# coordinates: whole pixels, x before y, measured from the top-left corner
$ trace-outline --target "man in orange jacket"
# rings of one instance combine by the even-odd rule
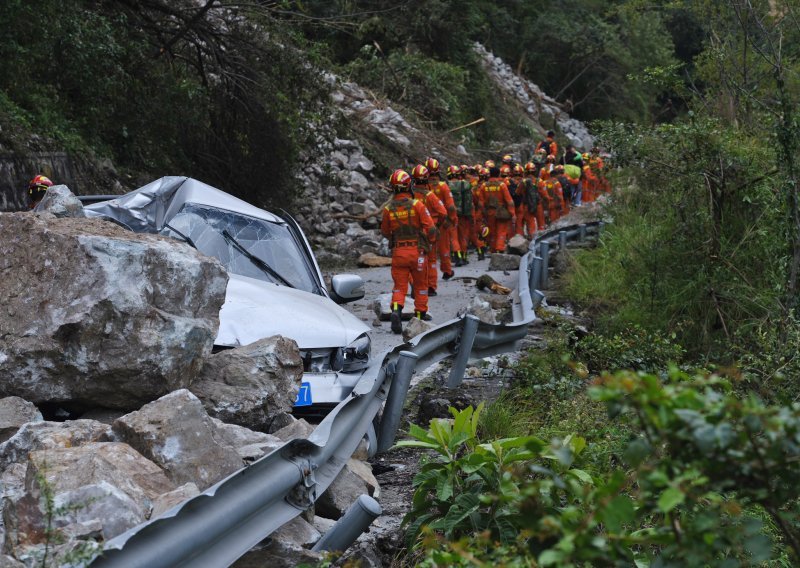
[[[403,170],[399,169],[392,174],[389,182],[394,192],[393,198],[384,209],[381,224],[381,232],[390,241],[392,249],[392,258],[391,273],[394,284],[392,294],[391,331],[397,335],[402,332],[401,317],[410,277],[415,291],[414,300],[416,314],[419,319],[428,319],[428,297],[425,253],[435,235],[434,222],[422,201],[412,197],[412,177]]]
[[[500,177],[500,170],[495,166],[490,168],[488,181],[483,186],[479,197],[489,231],[492,252],[503,252],[506,248],[509,231],[516,218],[513,200],[510,195],[507,186]]]
[[[435,224],[437,233],[431,244],[430,250],[426,255],[427,289],[429,296],[437,296],[438,274],[436,263],[438,248],[438,239],[447,238],[445,231],[449,225],[449,220],[447,216],[447,211],[441,201],[429,187],[429,173],[426,167],[418,164],[412,171],[414,197],[422,201],[428,210]]]
[[[541,208],[535,176],[536,168],[534,162],[528,162],[524,167],[524,176],[517,187],[516,193],[520,200],[520,206],[517,212],[516,234],[525,236],[530,239],[538,229],[537,218],[537,210]]]
[[[451,251],[460,256],[460,250],[457,231],[458,215],[452,194],[448,184],[440,179],[440,162],[434,158],[427,158],[425,166],[430,174],[428,184],[430,189],[443,204],[447,213],[447,221],[442,225],[437,242],[438,246],[437,250],[442,271],[442,278],[447,281],[454,276],[451,255]]]
[[[551,174],[544,167],[540,172],[540,179],[539,183],[540,189],[548,195],[549,219],[551,224],[560,218],[563,213],[563,195],[561,187],[558,181],[550,175]]]

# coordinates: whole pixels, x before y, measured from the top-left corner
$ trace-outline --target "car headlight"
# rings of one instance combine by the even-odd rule
[[[343,349],[343,363],[342,370],[345,372],[353,372],[361,370],[368,366],[371,349],[371,341],[368,335],[364,333]]]

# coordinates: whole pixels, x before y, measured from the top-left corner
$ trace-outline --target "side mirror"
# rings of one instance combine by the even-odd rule
[[[342,304],[361,299],[365,296],[364,281],[360,276],[351,274],[333,275],[331,282],[331,298],[338,304]]]

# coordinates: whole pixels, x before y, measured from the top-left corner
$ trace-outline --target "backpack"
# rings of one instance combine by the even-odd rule
[[[450,187],[453,197],[458,215],[464,217],[471,217],[473,204],[472,199],[472,190],[470,182],[463,180],[457,180],[450,183]]]
[[[520,185],[524,186],[525,192],[523,200],[529,212],[534,213],[538,208],[540,197],[538,193],[538,189],[532,179],[528,178],[524,178]]]

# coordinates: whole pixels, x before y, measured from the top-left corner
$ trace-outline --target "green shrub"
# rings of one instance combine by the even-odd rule
[[[684,353],[682,347],[673,342],[674,335],[669,338],[658,332],[648,331],[637,325],[630,325],[619,332],[611,335],[591,333],[576,344],[575,356],[585,363],[591,373],[598,374],[604,371],[615,371],[625,369],[655,373],[665,370],[670,363],[680,363]]]

